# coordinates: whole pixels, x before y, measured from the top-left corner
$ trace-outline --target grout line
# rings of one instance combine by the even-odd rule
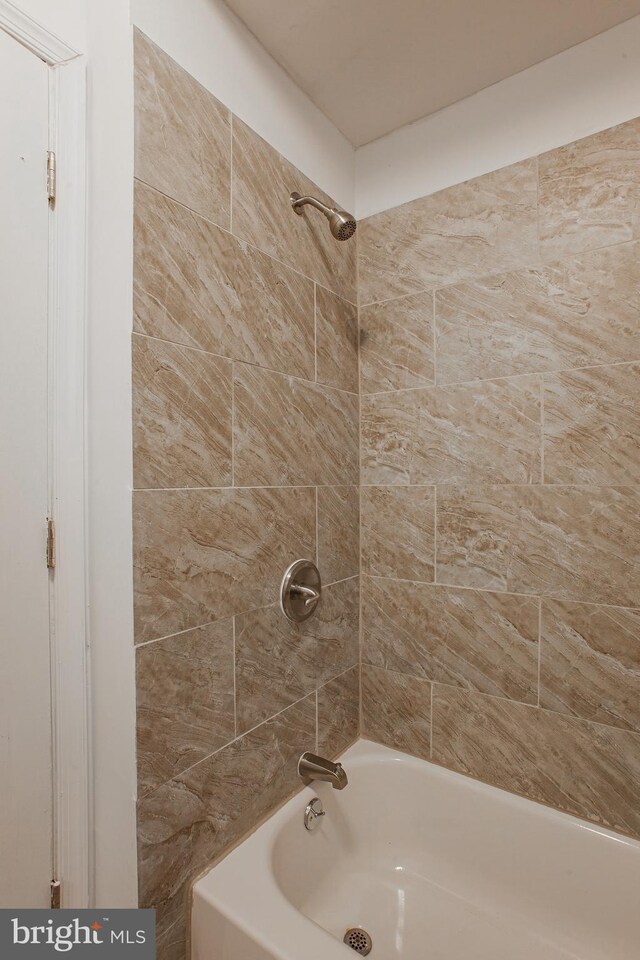
[[[192,766],[195,766],[224,749],[233,743],[252,733],[264,725],[271,722],[295,706],[310,698],[313,694],[313,690],[311,693],[307,693],[295,701],[256,724],[252,727],[240,734],[231,741],[214,751],[207,757]],[[193,769],[191,767],[187,769]]]
[[[542,257],[541,234],[540,200],[540,173],[539,154],[534,157],[535,166],[536,188],[536,242],[538,257],[541,261]]]
[[[438,283],[380,300],[369,301],[359,305],[364,308],[399,300],[412,296],[430,293],[436,294],[463,286],[470,286],[491,280],[555,266],[580,261],[600,251],[618,247],[629,246],[638,242],[638,237],[626,240],[616,241],[591,248],[587,250],[549,258],[543,256],[539,248],[539,259],[522,263],[521,265],[477,275],[473,274],[447,283]]]
[[[605,367],[631,366],[640,364],[640,357],[636,360],[604,361],[587,365],[554,369],[542,371],[534,370],[527,372],[494,377],[461,381],[441,382],[416,386],[399,388],[395,390],[381,391],[362,394],[366,397],[370,398],[408,392],[441,390],[449,388],[473,386],[480,387],[484,384],[504,381],[519,380],[525,378],[548,377],[585,370],[599,369]]]
[[[314,280],[313,282],[320,288],[339,299],[343,301],[347,304],[358,310],[357,297],[356,293],[356,299],[354,302],[342,293],[338,293],[320,281]]]
[[[235,615],[232,619],[233,623],[232,629],[233,643],[233,691],[234,713],[234,740],[238,735],[237,697],[236,670],[236,619]]]
[[[540,376],[540,464],[540,484],[545,485],[545,374]]]
[[[177,632],[170,634],[152,638],[152,639],[139,642],[134,642],[134,648],[136,649],[166,640],[176,638],[184,635],[193,631],[224,622],[226,620],[232,620],[234,615],[228,615],[217,619],[193,626]]]
[[[352,670],[356,669],[358,665],[356,661],[346,668],[330,678],[319,685],[316,689],[318,691],[322,690],[330,684],[344,676]]]
[[[358,627],[358,665],[359,675],[358,690],[359,702],[358,707],[359,735],[363,736],[363,678],[362,674],[363,652],[364,637],[363,632],[363,608],[362,549],[361,526],[361,491],[359,487],[358,494],[358,534],[359,584]]]
[[[577,714],[560,711],[552,708],[542,707],[537,704],[484,692],[468,687],[460,686],[441,681],[431,681],[432,684],[465,694],[469,694],[480,699],[503,702],[534,711],[539,711],[545,714],[552,715],[582,724],[597,726],[610,731],[619,731],[632,736],[640,743],[640,732],[627,728],[583,717]],[[386,670],[386,668],[375,667],[374,669]],[[417,679],[427,681],[422,677],[415,677]],[[397,671],[388,670],[392,673],[397,673]],[[404,676],[414,676],[409,673]]]
[[[359,737],[364,736],[363,715],[363,679],[362,664],[361,649],[360,652],[360,658],[358,666],[358,694],[359,698],[358,707],[358,733]]]
[[[504,381],[519,380],[525,378],[534,378],[542,375],[538,370],[530,373],[522,373],[505,376],[465,381],[460,381],[439,383],[435,382],[419,386],[403,387],[395,390],[379,391],[373,393],[363,394],[368,398],[421,391],[442,391],[446,389],[460,387],[480,387],[485,384]]]
[[[433,489],[434,493],[434,526],[433,549],[433,563],[434,575],[433,580],[434,584],[438,584],[437,571],[437,531],[438,527],[437,506],[437,485],[434,485]]]
[[[555,483],[499,482],[490,479],[476,478],[470,478],[465,480],[437,481],[439,487],[451,490],[465,491],[488,488],[521,489],[531,490],[553,488],[564,488],[575,490],[593,491],[602,489],[631,491],[635,493],[640,492],[640,483],[597,483],[577,482],[573,483],[561,482]],[[422,488],[430,487],[435,485],[433,480],[429,482],[415,483],[364,483],[361,487],[387,487],[402,490],[413,487]],[[335,486],[349,486],[354,484],[336,484]]]
[[[559,602],[625,610],[636,610],[640,607],[626,606],[622,604],[597,602],[590,600],[576,599],[548,594],[530,594],[504,590],[464,586],[455,583],[411,580],[406,578],[368,574],[361,575],[371,580],[379,580],[411,584],[418,586],[434,587],[451,590],[464,590],[482,594],[486,593],[501,596],[512,596],[530,600],[553,600]]]
[[[232,362],[231,379],[231,486],[235,488],[235,435],[236,431],[235,414],[235,365],[233,360]]]
[[[233,491],[260,490],[293,490],[316,489],[317,486],[328,489],[344,487],[376,488],[380,487],[403,490],[413,488],[424,488],[436,486],[433,482],[423,483],[365,483],[361,484],[351,483],[314,484],[302,483],[271,485],[266,484],[204,487],[161,487],[133,488],[132,493],[153,493],[191,491]],[[579,483],[499,483],[489,480],[479,480],[481,487],[494,487],[510,489],[517,488],[536,488],[547,487],[592,490],[604,488],[613,490],[622,489],[636,492],[640,491],[640,483],[609,484],[601,483],[595,484]],[[439,482],[437,486],[454,489],[464,489],[475,485],[472,479],[463,481]]]
[[[360,308],[362,309],[385,304],[417,296],[425,295],[430,293],[435,294],[439,287],[427,286],[429,287],[422,287],[412,291],[391,297],[359,304]]]
[[[141,331],[133,330],[132,334],[132,338],[143,338],[178,347],[184,350],[196,352],[204,354],[226,362],[230,364],[234,362],[235,358],[230,357],[210,351],[196,345],[184,343],[176,340],[172,340],[154,335],[145,333]],[[237,360],[236,362],[244,363],[251,366],[260,366],[259,364],[248,361]],[[270,368],[262,367],[260,368],[274,372],[281,372]]]
[[[235,613],[220,617],[214,620],[201,623],[177,632],[134,643],[134,649],[182,636],[195,630],[221,623],[227,620],[234,620],[238,617],[244,616],[264,610],[279,606],[279,600],[246,609],[240,610]],[[354,580],[360,579],[358,573],[342,579],[328,582],[323,584],[323,590]]]
[[[134,330],[133,336],[140,337],[198,352],[231,363],[239,364],[245,367],[262,371],[325,390],[333,391],[353,397],[359,396],[356,392],[339,387],[312,380],[255,362],[212,352],[199,347],[155,336]]]
[[[363,710],[363,672],[362,668],[364,639],[363,632],[363,601],[362,578],[362,439],[362,369],[361,316],[362,308],[359,304],[357,313],[358,369],[358,478],[357,501],[358,508],[357,523],[359,587],[358,624],[358,736],[362,737],[364,733]],[[359,293],[360,287],[359,281],[360,261],[359,256],[357,254],[357,287]]]
[[[317,370],[318,366],[317,359],[318,361],[317,350],[317,284],[314,282],[313,293],[313,308],[314,330],[314,382],[318,382]]]
[[[636,360],[619,360],[611,361],[605,360],[587,365],[566,367],[542,371],[534,370],[527,372],[494,377],[461,381],[441,382],[419,386],[406,387],[393,390],[372,392],[362,394],[363,397],[372,398],[410,392],[433,390],[457,387],[474,386],[480,387],[484,384],[503,381],[508,381],[536,377],[551,377],[563,374],[569,374],[584,370],[596,370],[607,367],[631,366],[640,364],[640,356]]]
[[[359,572],[348,577],[342,578],[342,579],[329,582],[324,585],[326,587],[335,586],[349,581],[359,579]]]
[[[430,681],[430,745],[429,756],[431,760],[433,756],[433,711],[434,689],[434,681]]]
[[[453,483],[446,484],[441,481],[437,484],[433,482],[415,483],[394,483],[390,482],[384,483],[362,483],[361,487],[367,489],[386,488],[400,491],[414,489],[426,489],[430,487],[441,486],[461,486],[461,484]],[[492,484],[498,486],[512,486],[509,484]],[[473,481],[466,481],[467,485]],[[524,486],[526,484],[520,484]]]
[[[233,166],[234,152],[233,147],[234,143],[233,126],[234,115],[232,111],[229,111],[230,117],[230,208],[229,231],[233,236],[233,180],[234,170]]]
[[[319,540],[318,499],[318,488],[316,485],[315,490],[315,559],[316,565],[319,570]]]
[[[147,492],[152,493],[190,491],[237,491],[235,492],[250,490],[292,490],[315,489],[315,486],[311,484],[292,484],[288,485],[243,485],[229,486],[207,487],[163,487],[141,488],[134,488],[133,493]],[[335,486],[343,486],[339,484]]]
[[[540,686],[541,670],[542,633],[542,597],[538,597],[538,646],[537,655],[538,653],[537,662],[537,704],[540,708],[540,694],[541,690]]]
[[[277,718],[313,695],[313,692],[306,694],[276,713],[266,718],[240,734],[185,769],[177,772],[173,776],[158,784],[151,790],[138,799],[147,799],[159,788],[175,779],[184,775],[200,765],[206,762],[216,755],[255,731],[266,724],[271,722]]]
[[[565,367],[542,371],[533,371],[502,376],[461,381],[441,382],[368,393],[357,393],[337,386],[329,385],[259,363],[210,351],[198,346],[164,338],[134,330],[132,335],[205,354],[221,360],[281,376],[305,384],[353,396],[372,398],[419,391],[442,389],[453,387],[474,386],[479,387],[484,384],[503,381],[519,380],[539,376],[550,377],[562,374],[569,374],[584,370],[596,370],[607,367],[631,366],[640,364],[640,358],[629,360],[604,360],[586,365]]]
[[[316,280],[252,242],[241,236],[237,235],[176,198],[166,193],[139,177],[134,177],[134,185],[136,181],[148,189],[186,210],[193,215],[210,224],[239,242],[255,250],[272,261],[278,263],[286,269],[310,282],[315,283],[354,306],[358,306],[355,302],[344,296],[344,294],[335,290]]]
[[[318,689],[315,690],[315,751],[317,755],[319,752],[319,707]]]
[[[433,376],[434,386],[438,385],[437,368],[437,317],[436,296],[434,290],[433,294],[432,313],[433,320],[432,325],[432,337],[433,343],[432,347],[433,353]]]
[[[363,690],[362,667],[363,632],[363,606],[362,573],[361,496],[362,450],[362,358],[361,325],[360,285],[359,281],[360,271],[359,242],[359,235],[356,231],[356,284],[358,304],[356,315],[358,391],[358,476],[357,499],[357,547],[359,580],[358,597],[358,654],[357,667],[358,671],[357,682],[357,737],[363,737]]]
[[[536,702],[529,702],[502,695],[484,692],[473,687],[435,679],[423,675],[405,672],[376,664],[370,664],[365,661],[365,665],[373,670],[387,673],[400,677],[414,679],[422,683],[430,684],[433,699],[433,690],[437,686],[463,694],[468,694],[491,700],[495,700],[529,708],[535,710],[541,709],[551,713],[555,713],[560,716],[567,716],[590,723],[595,722],[572,714],[567,714],[547,708],[540,708]],[[608,724],[599,724],[604,727]],[[613,729],[622,729],[617,727]]]

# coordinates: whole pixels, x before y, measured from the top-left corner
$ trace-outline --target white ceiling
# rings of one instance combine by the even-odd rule
[[[639,13],[640,0],[225,0],[229,6],[298,85],[356,147],[451,104],[589,38]]]

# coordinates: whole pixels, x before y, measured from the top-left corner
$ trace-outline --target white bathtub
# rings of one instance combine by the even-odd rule
[[[192,919],[192,956],[194,960],[345,960],[358,955],[340,941],[348,927],[364,927],[373,939],[372,960],[637,960],[640,956],[640,843],[364,740],[348,750],[342,759],[350,784],[341,792],[317,783],[295,797],[195,885]],[[317,794],[327,811],[317,830],[309,833],[303,826],[304,806]]]

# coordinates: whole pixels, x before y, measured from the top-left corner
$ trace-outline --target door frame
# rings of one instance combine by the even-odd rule
[[[55,520],[57,563],[50,577],[53,809],[52,878],[61,882],[61,907],[83,908],[91,904],[93,886],[90,691],[88,620],[86,410],[86,57],[6,0],[0,0],[0,28],[49,65],[49,145],[57,157],[57,202],[49,211],[48,244],[49,416],[49,516]],[[43,516],[43,564],[46,521]],[[43,184],[46,162],[43,156]]]

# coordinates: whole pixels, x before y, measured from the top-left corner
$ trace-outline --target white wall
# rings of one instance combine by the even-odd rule
[[[137,905],[135,721],[135,669],[133,639],[132,529],[131,508],[132,470],[131,358],[133,210],[133,40],[129,0],[87,3],[88,107],[88,379],[90,636],[91,640],[94,758],[95,856],[95,904],[112,907]]]
[[[640,115],[640,20],[639,16],[426,118],[361,147],[356,152],[356,217],[365,217],[554,148]]]
[[[305,95],[221,0],[155,0],[132,0],[132,19],[136,25],[208,89],[235,114],[349,211],[354,205],[354,148],[328,119]]]

